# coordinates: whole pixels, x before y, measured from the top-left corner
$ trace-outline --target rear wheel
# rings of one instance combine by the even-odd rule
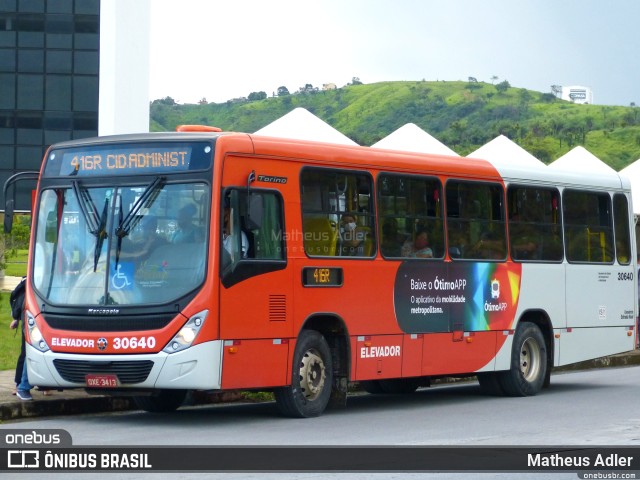
[[[313,417],[321,415],[327,407],[330,398],[333,381],[333,377],[331,353],[326,340],[319,332],[312,330],[303,330],[298,338],[294,354],[292,377],[292,382],[290,386],[282,387],[275,390],[276,405],[282,414],[287,416],[301,418]]]
[[[530,322],[522,322],[516,331],[513,344],[510,370],[499,373],[499,380],[505,394],[509,396],[530,396],[535,395],[542,389],[548,369],[546,346],[543,336],[538,326]]]
[[[187,390],[159,390],[161,391],[148,396],[138,396],[134,397],[134,401],[139,408],[148,412],[157,413],[165,413],[177,410],[183,403],[187,393]]]

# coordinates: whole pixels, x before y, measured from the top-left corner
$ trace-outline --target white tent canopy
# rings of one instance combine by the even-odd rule
[[[297,108],[255,132],[255,134],[273,137],[279,137],[302,140],[318,141],[337,144],[350,145],[358,145],[356,143],[340,132],[304,108]]]
[[[632,192],[633,207],[633,211],[635,215],[640,215],[640,158],[634,162],[623,169],[619,172],[621,176],[625,176],[630,180]]]
[[[428,153],[458,156],[458,154],[425,131],[413,123],[407,123],[371,146],[371,148],[378,148],[423,153]]]
[[[495,164],[515,166],[538,167],[545,167],[544,163],[505,136],[500,135],[467,156],[469,157],[483,159]]]
[[[566,170],[602,174],[616,174],[617,172],[599,159],[583,147],[581,146],[577,146],[550,164],[549,167]]]

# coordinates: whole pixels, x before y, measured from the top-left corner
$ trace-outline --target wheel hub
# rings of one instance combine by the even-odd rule
[[[520,369],[522,374],[527,381],[532,381],[538,376],[541,363],[541,351],[539,346],[533,338],[527,338],[523,343],[520,355]]]
[[[309,400],[313,400],[319,396],[324,387],[326,375],[325,374],[325,365],[320,355],[314,350],[309,350],[304,354],[301,362],[299,374],[300,376],[300,387],[305,397]]]

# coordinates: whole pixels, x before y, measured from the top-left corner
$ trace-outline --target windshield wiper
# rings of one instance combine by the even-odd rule
[[[86,189],[80,187],[77,181],[72,181],[72,187],[78,201],[79,206],[90,233],[97,237],[99,225],[98,213],[91,197]]]
[[[127,236],[130,232],[136,219],[136,215],[143,206],[150,208],[155,201],[166,180],[166,177],[156,177],[147,187],[124,218],[120,222],[119,226],[116,231],[116,235],[120,238]]]
[[[102,246],[107,235],[106,226],[109,199],[105,198],[105,205],[102,213],[99,217],[96,206],[87,189],[81,187],[77,181],[72,181],[72,188],[77,198],[80,209],[89,231],[92,235],[96,236],[96,247],[94,253],[94,273],[97,269],[97,265],[101,254]]]
[[[105,203],[102,214],[101,214],[97,231],[96,247],[94,253],[94,272],[96,272],[104,240],[107,238],[106,225],[107,218],[108,212],[109,199],[105,197]]]

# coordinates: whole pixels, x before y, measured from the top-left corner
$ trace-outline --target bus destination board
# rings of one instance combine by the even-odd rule
[[[341,268],[331,267],[305,267],[303,270],[303,285],[307,287],[338,287],[343,285],[343,272]]]
[[[106,148],[84,147],[59,150],[52,150],[46,160],[45,176],[99,176],[178,173],[207,168],[211,165],[212,148],[210,144],[179,144],[173,143],[157,144],[151,145],[147,144],[131,145],[117,145]]]

